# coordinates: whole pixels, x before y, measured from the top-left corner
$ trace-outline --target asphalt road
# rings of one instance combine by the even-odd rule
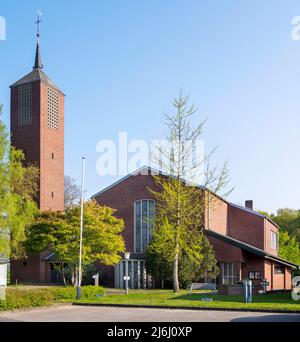
[[[242,312],[212,311],[173,310],[159,309],[148,309],[100,307],[86,307],[78,306],[65,305],[46,308],[42,308],[25,311],[21,310],[13,312],[6,312],[0,313],[0,322],[300,322],[300,314],[276,314],[264,313]]]

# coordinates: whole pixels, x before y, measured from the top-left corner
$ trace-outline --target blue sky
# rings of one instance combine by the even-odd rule
[[[296,0],[266,0],[262,1],[218,0],[130,0],[42,1],[30,0],[24,1],[10,0],[0,4],[0,16],[5,17],[7,24],[7,41],[0,41],[0,103],[4,103],[4,119],[9,124],[9,85],[30,71],[33,64],[35,44],[35,13],[38,8],[44,13],[41,31],[42,57],[46,73],[66,94],[66,138],[65,165],[66,173],[80,181],[81,156],[85,155],[87,159],[87,191],[90,196],[118,178],[116,177],[100,177],[96,171],[96,163],[99,155],[96,151],[97,142],[102,139],[117,139],[119,131],[127,131],[130,139],[158,139],[164,136],[163,113],[170,111],[172,102],[181,87],[189,94],[199,109],[194,122],[208,118],[204,135],[206,150],[218,146],[213,162],[220,165],[228,159],[230,171],[231,183],[235,188],[229,199],[241,205],[246,199],[253,199],[257,209],[273,211],[281,207],[299,208],[300,188],[299,184],[300,164],[300,42],[291,38],[292,18],[300,15],[300,3]]]

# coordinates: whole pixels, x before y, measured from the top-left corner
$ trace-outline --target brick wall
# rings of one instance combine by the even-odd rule
[[[292,288],[292,269],[287,267],[285,269],[285,289],[287,290],[291,290]]]
[[[230,263],[239,262],[243,262],[245,261],[244,256],[241,249],[237,247],[231,245],[227,243],[213,237],[209,236],[207,236],[207,237],[209,241],[212,245],[216,256],[216,259],[220,262]]]
[[[59,108],[59,120],[58,129],[53,129],[48,126],[48,86],[41,83],[41,134],[40,139],[41,143],[40,154],[40,182],[41,180],[40,188],[41,190],[40,205],[42,211],[59,211],[64,210],[64,95],[58,92]]]
[[[265,260],[264,267],[264,272],[265,278],[269,283],[268,288],[267,286],[267,291],[271,291],[272,290],[273,276],[272,266],[272,262],[268,260]]]
[[[116,212],[116,216],[124,220],[125,226],[123,233],[127,251],[134,253],[134,202],[143,199],[154,199],[153,194],[147,189],[150,188],[157,191],[158,189],[152,176],[150,175],[135,175],[137,176],[132,176],[101,194],[95,198],[99,204],[108,206],[117,210]]]
[[[271,245],[271,232],[273,232],[277,234],[277,249],[278,247],[278,241],[279,237],[278,228],[268,220],[266,218],[265,221],[265,248],[266,252],[272,254],[276,256],[278,255],[278,250],[274,250]]]
[[[11,127],[12,145],[25,152],[26,159],[26,163],[36,164],[40,169],[40,190],[37,200],[39,207],[42,211],[59,211],[64,209],[64,95],[59,92],[59,128],[56,130],[48,127],[48,86],[40,82],[32,82],[32,124],[25,126],[18,126],[17,118],[18,110],[18,87],[11,88]]]
[[[277,290],[291,290],[292,288],[292,270],[290,267],[286,267],[270,260],[265,260],[265,274],[266,278],[269,282],[268,291]],[[275,271],[275,266],[280,266],[284,267],[284,273],[282,274],[276,274]]]
[[[227,235],[227,228],[228,214],[227,216],[228,209],[228,205],[226,202],[215,196],[214,196],[207,202],[209,202],[207,206],[206,205],[205,216],[205,227],[218,233],[225,235]]]
[[[265,274],[264,263],[264,259],[254,254],[244,251],[243,253],[246,261],[242,266],[242,280],[249,279],[249,272],[260,272],[261,276],[261,279],[253,279],[252,281],[253,285],[259,287],[257,288],[262,289],[261,283],[264,278]]]
[[[261,249],[264,250],[264,217],[252,213],[252,212],[235,207],[229,204],[228,209],[228,235],[233,238],[252,245]]]
[[[24,151],[26,155],[26,163],[35,163],[40,164],[40,83],[35,81],[32,85],[32,94],[36,94],[32,98],[32,124],[29,126],[18,126],[18,87],[11,88],[11,141],[12,145]]]

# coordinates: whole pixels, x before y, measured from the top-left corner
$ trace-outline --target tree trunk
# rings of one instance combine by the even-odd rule
[[[72,286],[76,287],[77,276],[76,275],[76,269],[72,268],[72,273],[70,274],[72,274],[71,278]]]
[[[173,289],[175,293],[179,293],[180,289],[179,285],[178,272],[178,257],[179,259],[178,253],[176,253],[174,262],[173,263]]]
[[[65,272],[64,265],[62,262],[61,267],[61,273],[63,282],[65,286],[67,285],[66,281]]]

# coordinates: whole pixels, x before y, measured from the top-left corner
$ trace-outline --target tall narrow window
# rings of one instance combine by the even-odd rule
[[[273,250],[277,250],[277,243],[278,245],[277,238],[277,234],[275,232],[271,231],[271,247]]]
[[[55,90],[49,87],[48,90],[48,125],[49,127],[54,129],[58,129],[59,119],[58,100],[58,92]]]
[[[152,200],[143,200],[135,202],[134,208],[135,212],[135,253],[144,253],[146,250],[150,242],[152,237],[153,223],[155,212],[155,202]]]
[[[18,107],[17,118],[18,126],[26,126],[31,124],[32,122],[32,86],[31,84],[27,84],[18,87]]]

